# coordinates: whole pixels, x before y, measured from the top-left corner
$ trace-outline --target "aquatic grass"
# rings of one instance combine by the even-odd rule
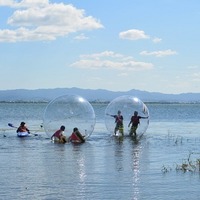
[[[167,139],[170,144],[172,141],[172,144],[177,145],[182,145],[183,143],[183,137],[181,136],[177,136],[173,134],[170,134],[170,132],[168,130]]]
[[[182,160],[184,161],[180,164],[177,164],[176,162],[176,167],[175,169],[178,173],[178,171],[182,171],[184,173],[189,172],[193,172],[191,173],[199,172],[200,174],[200,158],[192,159],[192,155],[199,155],[200,153],[198,153],[190,152],[188,156],[188,158]],[[171,171],[173,169],[170,167],[166,167],[164,164],[161,169],[162,173],[166,173]]]
[[[5,132],[5,130],[3,130],[3,137],[6,137]]]
[[[200,159],[198,158],[195,160],[192,159],[192,155],[196,155],[200,154],[200,153],[198,153],[190,152],[187,159],[184,159],[182,164],[177,164],[176,169],[176,171],[183,171],[184,173],[187,172],[196,172],[196,171],[200,172]]]
[[[163,165],[161,171],[164,173],[170,172],[172,169],[171,167],[167,166],[167,167]]]

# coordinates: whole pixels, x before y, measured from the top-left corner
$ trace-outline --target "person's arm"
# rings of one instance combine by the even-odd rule
[[[132,122],[132,116],[131,119],[128,125],[129,128]]]
[[[59,138],[64,137],[65,137],[64,132],[65,131],[61,131],[59,135],[61,137]]]
[[[116,115],[113,115],[106,113],[106,115],[116,118]]]
[[[143,119],[148,119],[150,117],[148,116],[146,117],[139,117]]]
[[[80,139],[82,142],[85,142],[85,140],[82,135],[78,130],[76,133],[76,134]]]
[[[71,136],[69,136],[67,140],[69,143],[71,140]]]
[[[30,130],[27,128],[26,127],[26,131],[30,134]]]
[[[51,141],[55,135],[55,133],[51,136]]]

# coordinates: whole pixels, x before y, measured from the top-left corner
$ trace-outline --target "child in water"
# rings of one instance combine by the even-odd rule
[[[59,130],[58,130],[51,136],[51,140],[55,140],[53,141],[61,143],[66,143],[67,141],[66,135],[65,137],[64,134],[63,135],[65,128],[65,126],[61,126]]]
[[[116,135],[118,130],[120,134],[121,133],[123,136],[123,115],[122,117],[121,112],[122,111],[118,110],[117,115],[110,115],[110,116],[115,118],[115,121],[116,125],[114,131],[115,136]],[[109,115],[108,113],[107,115]]]
[[[141,118],[146,119],[149,117],[144,117],[138,116],[138,112],[136,111],[135,111],[133,116],[132,116],[130,121],[128,125],[129,128],[131,124],[131,129],[129,135],[132,136],[134,132],[134,136],[136,136],[136,131],[138,127],[138,126],[140,123],[140,119],[143,119]]]
[[[83,135],[79,132],[78,128],[75,127],[73,130],[73,131],[70,137],[69,136],[69,141],[73,143],[84,143],[85,141],[84,136],[81,136]]]

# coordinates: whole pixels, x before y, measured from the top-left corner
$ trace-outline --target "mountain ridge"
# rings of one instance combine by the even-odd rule
[[[2,90],[0,90],[0,101],[34,101],[32,102],[39,101],[50,101],[60,96],[67,95],[79,95],[85,98],[89,101],[95,101],[99,102],[110,101],[117,97],[125,95],[129,95],[137,97],[143,101],[148,102],[200,102],[200,93],[190,93],[170,94],[166,94],[158,92],[151,92],[132,89],[128,91],[112,91],[104,89],[83,89],[75,87],[71,87],[73,88],[63,88],[41,89],[36,89],[32,90],[26,89]]]

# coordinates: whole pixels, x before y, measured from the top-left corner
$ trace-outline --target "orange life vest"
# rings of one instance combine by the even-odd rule
[[[70,141],[74,143],[81,143],[81,139],[77,136],[75,132],[74,131],[70,137]]]

